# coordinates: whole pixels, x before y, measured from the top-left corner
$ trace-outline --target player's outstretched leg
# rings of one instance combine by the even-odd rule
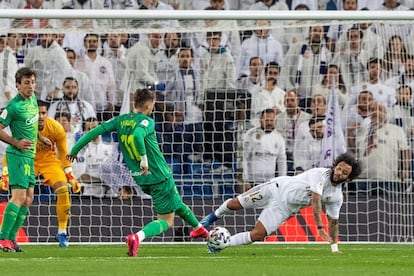
[[[69,245],[68,238],[67,240],[67,235],[64,233],[59,233],[56,235],[56,239],[59,243],[59,247],[67,248]]]
[[[126,238],[126,242],[128,247],[128,253],[127,251],[128,256],[135,257],[137,254],[139,246],[139,239],[138,234],[134,233],[133,234],[129,234]]]

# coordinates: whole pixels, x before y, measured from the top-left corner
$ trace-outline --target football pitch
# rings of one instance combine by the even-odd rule
[[[71,245],[68,249],[60,248],[56,245],[21,245],[25,252],[21,253],[7,253],[1,252],[0,264],[2,275],[121,275],[210,275],[214,276],[229,275],[235,276],[244,275],[345,275],[411,275],[414,268],[414,244],[339,244],[343,254],[331,254],[329,245],[323,244],[258,244],[228,248],[217,254],[208,254],[205,245],[200,243],[163,244],[143,243],[136,258],[126,256],[126,245]]]

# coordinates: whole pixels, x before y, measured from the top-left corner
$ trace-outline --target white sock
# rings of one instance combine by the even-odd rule
[[[145,238],[145,233],[141,230],[136,234],[138,234],[139,242],[142,242]]]
[[[236,234],[232,236],[231,235],[230,242],[230,246],[234,246],[250,244],[252,243],[250,236],[250,232],[243,232],[241,233]]]
[[[194,226],[194,230],[197,230],[201,228],[202,226],[202,225],[200,222],[195,228]]]
[[[66,234],[66,232],[67,234],[66,229],[61,230],[63,229],[59,229],[58,232],[58,234]]]
[[[214,211],[216,212],[214,212],[217,217],[220,218],[225,215],[233,213],[234,211],[229,209],[227,206],[227,203],[232,199],[228,199],[218,207],[219,208]]]

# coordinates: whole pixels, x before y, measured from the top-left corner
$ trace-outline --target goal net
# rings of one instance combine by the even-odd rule
[[[132,94],[137,89],[148,88],[156,90],[157,102],[153,113],[159,145],[172,171],[179,192],[200,219],[218,207],[222,202],[274,176],[293,175],[314,167],[330,165],[324,163],[325,152],[346,150],[355,154],[365,167],[359,179],[343,186],[344,200],[340,216],[340,240],[356,242],[413,242],[414,230],[412,176],[413,119],[414,55],[412,14],[402,12],[290,12],[168,11],[40,10],[1,10],[0,59],[2,93],[15,94],[14,74],[19,67],[28,66],[37,72],[36,91],[38,98],[51,102],[49,116],[57,119],[66,127],[69,149],[83,133],[91,128],[94,116],[99,122],[131,110]],[[71,194],[72,206],[68,232],[71,242],[122,242],[127,234],[138,231],[143,225],[156,218],[151,199],[136,186],[119,153],[117,134],[101,136],[100,144],[90,144],[80,155],[80,162],[74,165],[75,176],[84,184],[81,194]],[[53,242],[57,232],[56,199],[52,189],[44,184],[39,176],[34,202],[19,236],[20,241]],[[306,208],[290,219],[265,240],[279,242],[298,242],[319,241],[311,209]],[[216,223],[233,233],[251,230],[261,210],[242,210]],[[173,228],[150,240],[162,242],[189,241],[189,226],[177,217]],[[329,128],[337,135],[331,148],[324,147],[325,128]],[[4,191],[0,195],[0,210],[2,214],[10,195]],[[77,101],[70,98],[74,78],[76,82]],[[8,100],[1,95],[0,108],[4,108]],[[339,105],[339,112],[332,112],[332,102]]]

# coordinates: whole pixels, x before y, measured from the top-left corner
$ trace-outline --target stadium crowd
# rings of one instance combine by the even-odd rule
[[[318,166],[324,134],[326,110],[331,90],[335,89],[341,110],[342,126],[337,128],[346,136],[346,148],[357,156],[362,162],[364,169],[359,178],[363,182],[359,189],[365,189],[374,182],[392,191],[392,183],[411,180],[412,176],[414,124],[412,91],[414,87],[414,29],[412,24],[367,23],[300,26],[280,28],[279,23],[266,20],[258,20],[254,22],[209,20],[197,22],[201,30],[209,27],[213,30],[198,33],[167,31],[189,26],[189,22],[174,20],[140,22],[116,20],[73,20],[35,19],[15,20],[1,19],[0,24],[0,108],[4,108],[17,92],[14,77],[18,68],[28,66],[36,72],[36,95],[38,99],[49,102],[49,116],[61,122],[66,131],[69,149],[82,135],[88,122],[102,122],[129,110],[128,97],[135,89],[149,88],[158,92],[154,115],[159,143],[170,165],[179,164],[176,173],[190,173],[184,165],[193,163],[210,164],[209,174],[223,175],[241,172],[241,189],[247,189],[272,176],[293,175]],[[2,0],[0,8],[53,9],[230,10],[365,10],[414,10],[414,1],[380,0],[261,0],[198,0],[192,1],[122,0]],[[93,196],[118,196],[119,191],[126,192],[122,187],[112,188],[111,182],[125,171],[122,161],[114,159],[119,155],[116,136],[105,136],[97,142],[103,149],[98,157],[84,151],[84,159],[92,163],[74,167],[75,176],[82,181],[81,174],[99,179],[109,189],[89,192]],[[217,112],[217,106],[209,106],[207,99],[213,91],[218,94],[244,93],[249,100],[230,121],[225,111],[208,118],[209,111]],[[123,180],[129,195],[142,193],[130,180]],[[101,33],[93,32],[94,27],[103,25],[115,28],[115,32]],[[36,29],[36,34],[9,31],[19,28]],[[122,32],[123,27],[137,28],[136,34]],[[154,30],[147,34],[138,34],[141,26]],[[52,30],[62,28],[68,31],[61,33]],[[218,31],[230,27],[232,31]]]

